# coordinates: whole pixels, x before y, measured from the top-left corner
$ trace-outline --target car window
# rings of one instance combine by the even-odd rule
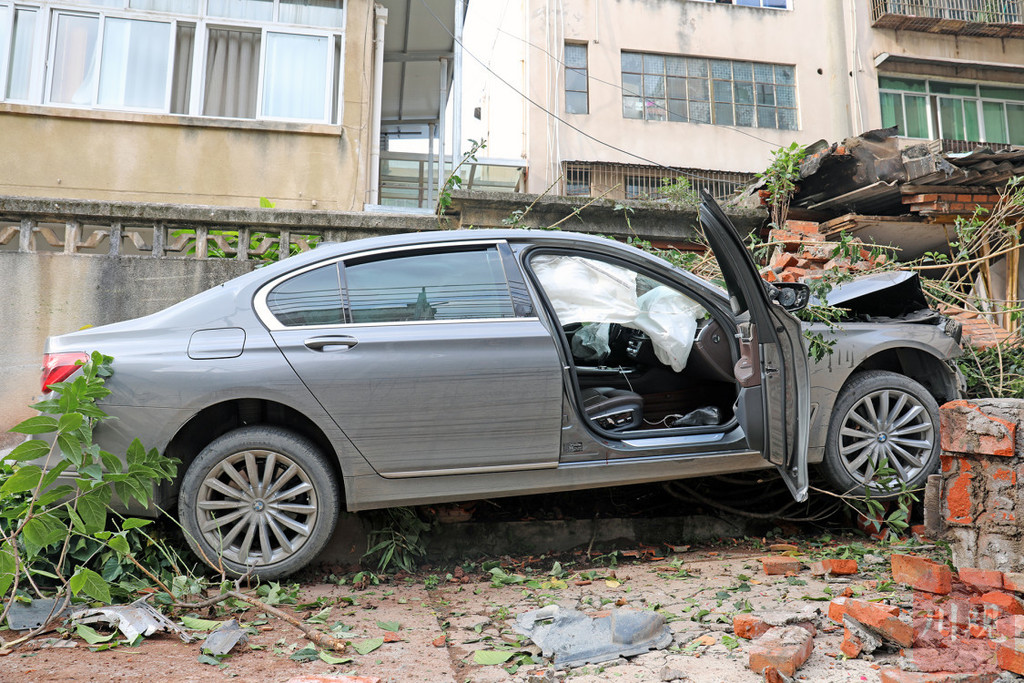
[[[340,324],[345,322],[341,296],[339,272],[336,263],[299,274],[277,285],[267,296],[267,306],[280,323],[286,326],[325,325]]]
[[[425,253],[345,263],[344,275],[352,322],[358,323],[505,318],[515,317],[508,287],[497,248]]]

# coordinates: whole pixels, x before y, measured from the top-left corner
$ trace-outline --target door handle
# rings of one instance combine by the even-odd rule
[[[354,337],[346,336],[321,336],[319,337],[313,337],[305,340],[304,345],[311,350],[329,352],[346,350],[356,345],[359,342]]]

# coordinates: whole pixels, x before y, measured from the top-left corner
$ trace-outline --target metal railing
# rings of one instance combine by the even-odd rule
[[[1024,22],[1024,0],[872,0],[872,20],[876,26],[889,14],[928,20],[949,20],[981,24],[1019,24]],[[914,30],[913,25],[902,27]],[[920,30],[928,30],[924,26]]]
[[[567,161],[562,164],[563,170],[560,193],[564,196],[606,197],[612,199],[642,199],[659,200],[669,198],[671,191],[666,189],[666,183],[673,184],[680,179],[685,179],[693,190],[706,189],[718,200],[727,198],[752,182],[755,174],[686,168],[677,170],[670,170],[655,166],[590,162]]]

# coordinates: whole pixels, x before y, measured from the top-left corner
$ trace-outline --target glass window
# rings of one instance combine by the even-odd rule
[[[623,91],[623,117],[629,118],[678,121],[711,124],[768,127],[793,130],[797,128],[795,69],[791,66],[688,57],[655,55],[623,52],[621,56]],[[755,84],[757,111],[749,105],[755,104]]]
[[[313,36],[269,32],[267,36],[266,60],[264,68],[262,115],[266,117],[294,119],[323,120],[325,116],[329,39],[324,36]]]
[[[7,98],[15,100],[27,100],[29,95],[33,41],[36,25],[37,13],[35,9],[15,8],[11,39],[7,79]]]
[[[165,104],[170,54],[171,23],[108,18],[104,23],[103,42],[98,101],[101,106],[132,108],[162,109]]]
[[[565,178],[566,196],[589,196],[591,192],[590,181],[590,169],[578,166],[568,166],[565,173]]]
[[[242,118],[255,118],[261,35],[259,31],[249,30],[209,29],[206,68],[206,83],[203,114],[208,116]]]
[[[565,43],[564,47],[565,65],[565,113],[584,114],[589,114],[588,90],[587,45]]]
[[[275,287],[267,296],[267,306],[282,325],[289,326],[324,325],[335,325],[345,323],[341,297],[340,284],[337,265],[333,264],[306,272],[291,278]]]
[[[56,28],[54,40],[54,51],[49,101],[62,104],[92,105],[94,96],[95,74],[97,67],[97,44],[99,17],[94,15],[87,16],[58,13],[56,20]]]
[[[1007,104],[1006,107],[1009,135],[1009,143],[1016,145],[1024,145],[1024,105],[1018,104]]]
[[[167,12],[171,13],[193,15],[197,14],[199,7],[199,0],[129,0],[129,7],[135,9]]]
[[[353,323],[373,323],[504,318],[515,317],[510,296],[497,248],[413,255],[345,264],[344,275]]]
[[[208,13],[213,16],[234,18],[261,21],[273,21],[274,5],[273,0],[209,0]]]
[[[342,27],[344,16],[343,9],[344,5],[343,0],[280,0],[279,21],[283,23],[289,23],[332,28]]]

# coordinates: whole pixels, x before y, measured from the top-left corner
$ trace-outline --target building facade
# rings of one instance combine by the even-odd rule
[[[1024,145],[1024,3],[1014,0],[528,0],[527,90],[538,105],[528,109],[528,191],[540,192],[552,185],[568,196],[659,197],[662,178],[680,176],[721,196],[767,166],[772,151],[795,142],[834,141],[878,127],[896,125],[907,139],[938,139]]]
[[[255,207],[266,196],[280,208],[353,211],[379,203],[380,138],[390,127],[406,121],[423,128],[437,123],[451,87],[457,27],[454,0],[387,0],[377,4],[369,0],[0,0],[0,139],[4,163],[0,165],[0,195]]]

